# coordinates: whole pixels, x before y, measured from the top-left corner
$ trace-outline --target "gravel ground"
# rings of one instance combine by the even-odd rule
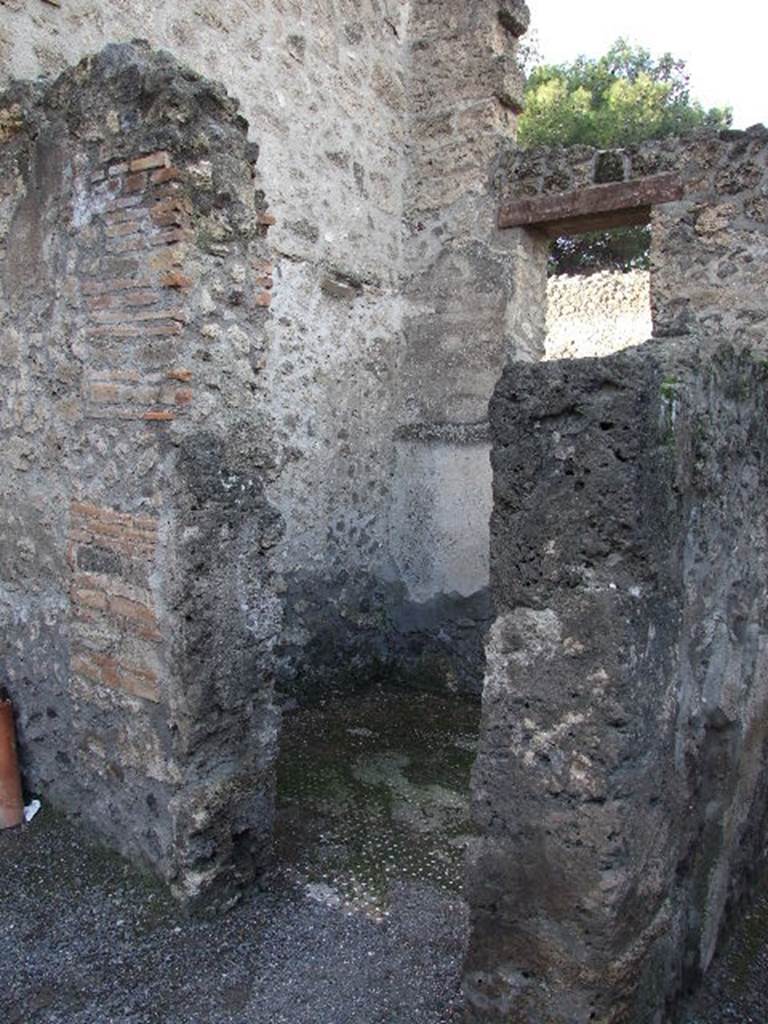
[[[461,896],[460,867],[467,833],[466,798],[478,708],[435,698],[374,693],[338,704],[332,702],[286,716],[278,782],[280,810],[275,837],[279,868],[225,917],[213,921],[188,919],[159,883],[89,841],[74,823],[44,807],[31,824],[0,835],[0,1024],[458,1024],[461,1018],[460,973],[467,936],[467,908]],[[685,1024],[768,1024],[768,878],[751,911],[743,917],[685,1017]]]
[[[3,866],[0,888],[0,1020],[5,1024],[265,1024],[447,1024],[458,1020],[458,991],[461,957],[466,938],[466,908],[461,900],[418,882],[394,886],[389,915],[383,920],[338,908],[297,886],[275,879],[269,891],[253,893],[222,920],[187,921],[160,887],[113,856],[85,843],[73,824],[45,810],[28,826],[0,836],[0,860]]]
[[[768,875],[758,887],[756,897],[750,909],[737,923],[733,933],[712,966],[685,1019],[685,1024],[768,1024]]]
[[[74,823],[44,808],[30,825],[0,835],[0,1024],[417,1024],[450,1024],[459,1020],[461,962],[467,939],[467,908],[461,897],[461,863],[467,828],[467,794],[478,706],[423,695],[370,692],[286,715],[278,777],[279,809],[276,837],[278,871],[225,917],[215,921],[187,920],[161,885],[85,839]]]

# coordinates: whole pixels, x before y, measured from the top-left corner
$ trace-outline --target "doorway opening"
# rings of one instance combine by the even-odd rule
[[[551,241],[548,262],[545,360],[603,356],[648,341],[652,333],[650,290],[650,229],[647,224],[593,231],[582,234],[559,234]]]

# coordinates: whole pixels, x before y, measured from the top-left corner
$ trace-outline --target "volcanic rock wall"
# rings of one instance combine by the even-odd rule
[[[768,377],[764,360],[745,350],[687,341],[643,346],[607,358],[507,366],[491,405],[494,477],[492,580],[498,616],[489,636],[481,743],[473,780],[474,817],[481,835],[472,853],[469,877],[473,929],[466,981],[469,1019],[479,1021],[622,1022],[633,1024],[670,1020],[677,996],[691,987],[710,962],[729,906],[736,904],[765,855],[768,808],[768,680],[766,488],[768,484]]]

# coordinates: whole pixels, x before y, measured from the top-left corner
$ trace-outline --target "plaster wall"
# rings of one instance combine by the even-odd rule
[[[409,596],[414,602],[425,602],[442,593],[468,597],[487,587],[489,568],[488,549],[477,542],[478,533],[482,537],[487,531],[487,508],[491,505],[489,444],[481,432],[466,432],[462,439],[456,430],[431,438],[398,441],[398,451],[403,470],[401,478],[402,488],[396,495],[394,516],[399,528],[393,540],[395,557],[402,569]],[[479,494],[475,489],[479,486],[487,489]]]
[[[275,5],[262,10],[255,45],[242,7],[193,12],[206,30],[193,36],[171,9],[5,4],[3,29],[12,74],[68,67],[37,85],[11,83],[2,103],[3,210],[3,343],[10,405],[4,420],[5,458],[13,483],[2,509],[4,674],[17,701],[27,784],[84,817],[125,852],[151,864],[189,898],[229,889],[263,862],[269,839],[276,730],[271,687],[339,681],[379,662],[401,661],[427,683],[478,689],[482,630],[489,617],[487,583],[488,448],[482,418],[506,349],[496,336],[516,272],[507,255],[526,239],[497,235],[491,248],[482,237],[494,211],[479,170],[513,121],[506,75],[515,64],[497,50],[522,32],[523,4],[456,4],[447,38],[444,8],[416,8],[417,40],[405,54],[389,10],[373,4],[352,24],[342,9]],[[405,115],[404,85],[421,117],[454,75],[466,93],[466,116],[452,123],[451,139],[473,158],[453,173],[455,245],[443,261],[437,228],[423,265],[447,330],[445,401],[433,390],[426,434],[402,410],[404,249],[400,238],[406,171],[431,144]],[[418,165],[418,202],[441,201],[442,168],[428,160]],[[482,299],[482,317],[471,319],[449,293],[454,272]],[[191,63],[223,74],[258,127],[253,130],[223,88],[198,75]],[[143,44],[99,44],[139,30],[155,44],[171,43],[188,65]],[[210,43],[232,33],[239,53],[261,58],[258,74]],[[473,75],[462,77],[464,33],[474,32]],[[480,322],[483,336],[473,353],[466,339]],[[433,75],[434,51],[443,47],[442,77]],[[475,123],[478,104],[495,118]],[[313,168],[329,165],[330,183]]]
[[[521,358],[537,355],[544,336],[532,339],[517,318],[528,238],[522,233],[501,233],[495,227],[496,207],[491,184],[491,167],[503,141],[512,138],[522,98],[522,80],[516,60],[517,40],[528,25],[528,11],[524,4],[419,0],[411,5],[409,44],[411,111],[404,199],[403,344],[394,414],[397,430],[395,491],[389,535],[396,569],[406,588],[406,614],[419,618],[439,603],[445,612],[444,634],[451,637],[457,621],[474,621],[478,637],[487,624],[487,565],[490,476],[485,428],[489,398],[507,357],[514,352]],[[482,669],[481,656],[457,669],[465,685],[477,691]]]
[[[457,581],[456,594],[486,590],[490,474],[486,451],[469,461],[463,444],[395,440],[400,430],[421,425],[479,425],[485,420],[488,400],[508,353],[538,357],[543,339],[522,301],[530,240],[523,233],[497,232],[489,169],[502,139],[510,137],[523,90],[514,50],[529,18],[520,0],[412,0],[299,0],[186,7],[79,0],[63,5],[5,0],[0,38],[6,76],[50,75],[109,42],[144,37],[206,75],[224,82],[258,137],[262,181],[276,220],[271,236],[274,267],[268,345],[252,355],[275,425],[275,459],[281,470],[268,485],[271,499],[284,515],[286,532],[274,555],[287,610],[279,659],[284,689],[334,681],[341,659],[353,674],[389,657],[411,660],[417,635],[400,636],[400,625],[442,597],[441,580]],[[405,494],[411,508],[420,490],[425,523],[436,514],[443,525],[423,530],[424,566],[455,561],[435,576],[414,569],[412,519],[399,520]],[[454,489],[430,491],[472,470],[459,507]],[[435,463],[418,486],[409,479],[433,454]],[[479,663],[460,676],[476,690],[482,670]],[[464,513],[471,502],[472,535],[463,532]],[[414,463],[409,454],[421,442],[426,449]]]

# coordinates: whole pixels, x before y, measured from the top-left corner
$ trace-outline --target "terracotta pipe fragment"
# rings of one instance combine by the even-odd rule
[[[4,694],[0,693],[0,830],[17,826],[23,821],[24,809],[17,753],[12,703]]]

